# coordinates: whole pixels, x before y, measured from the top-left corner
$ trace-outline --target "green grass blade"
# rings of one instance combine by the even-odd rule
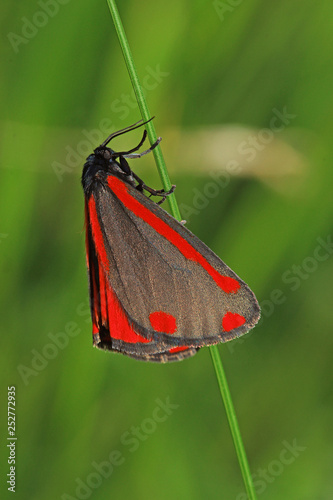
[[[248,463],[231,397],[218,349],[216,346],[211,346],[210,350],[222,399],[225,406],[231,432],[249,500],[256,500],[256,497],[250,472]],[[146,100],[143,94],[129,45],[119,13],[116,4],[115,0],[107,0],[122,51],[143,120],[146,121],[151,118]],[[157,167],[163,183],[164,189],[170,189],[171,184],[161,149],[159,144],[153,151]],[[172,213],[177,220],[181,220],[179,209],[174,195],[173,194],[168,197]],[[154,125],[151,120],[146,126],[149,139],[151,144],[155,142],[157,137]]]
[[[143,121],[148,121],[151,117],[146,100],[142,91],[132,55],[120,16],[115,1],[111,0],[107,0],[120,45],[136,97]],[[171,182],[168,173],[160,145],[153,150],[154,158],[165,190],[169,190],[171,187]],[[181,217],[176,199],[174,194],[170,194],[168,198],[173,216],[181,221]],[[152,144],[156,141],[157,137],[153,121],[151,121],[145,125],[146,127],[150,144]]]
[[[256,496],[250,471],[237,420],[226,377],[219,352],[218,347],[215,345],[209,348],[215,370],[222,399],[225,407],[228,420],[238,459],[247,493],[249,500],[256,500]]]

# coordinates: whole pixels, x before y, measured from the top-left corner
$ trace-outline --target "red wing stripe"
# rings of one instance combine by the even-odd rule
[[[91,196],[88,205],[88,210],[90,223],[92,230],[92,235],[98,260],[102,260],[102,267],[99,262],[98,270],[99,274],[99,296],[100,304],[97,303],[98,297],[96,284],[93,280],[94,294],[94,329],[93,333],[97,333],[102,325],[108,329],[110,334],[110,338],[120,339],[128,343],[149,343],[153,339],[147,339],[136,333],[133,328],[121,307],[119,301],[110,285],[107,275],[109,271],[109,265],[102,232],[99,223],[96,210],[96,204],[93,196]],[[96,269],[92,271],[96,274]]]
[[[123,181],[114,176],[110,175],[108,178],[108,184],[110,188],[123,204],[138,217],[147,223],[157,232],[171,243],[188,259],[196,262],[204,268],[222,290],[227,293],[236,293],[240,287],[240,283],[233,278],[227,276],[223,276],[211,266],[205,258],[187,242],[184,238],[137,200],[128,192],[128,188]]]
[[[138,334],[134,330],[133,325],[131,325],[125,313],[121,307],[119,301],[116,296],[114,292],[110,286],[107,280],[105,280],[105,284],[107,303],[108,327],[111,338],[118,339],[128,343],[149,343],[153,339],[147,339]]]
[[[88,209],[90,224],[92,229],[92,233],[96,249],[101,260],[105,271],[108,273],[109,271],[109,263],[104,243],[103,235],[100,226],[98,219],[96,208],[96,203],[93,195],[91,195],[88,204]]]

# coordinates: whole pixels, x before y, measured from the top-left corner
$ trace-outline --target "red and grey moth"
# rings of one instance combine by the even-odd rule
[[[137,154],[146,138],[146,131],[138,146],[128,151],[117,152],[106,146],[111,139],[144,124],[139,122],[109,136],[87,159],[82,174],[82,182],[85,199],[86,250],[90,292],[90,303],[93,327],[93,344],[98,348],[118,352],[139,360],[159,362],[177,361],[194,355],[200,347],[227,341],[244,334],[256,324],[260,316],[259,305],[252,291],[220,258],[182,224],[166,212],[159,204],[174,190],[174,185],[169,192],[149,188],[130,168],[126,159],[140,157],[156,147],[160,139],[147,150]],[[162,198],[159,203],[154,202],[145,192]]]

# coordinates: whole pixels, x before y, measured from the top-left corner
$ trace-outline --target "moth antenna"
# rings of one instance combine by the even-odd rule
[[[151,118],[145,122],[142,121],[144,120],[141,120],[131,125],[111,134],[99,147],[99,148],[103,148],[104,147],[114,138],[128,132],[136,129],[143,126],[155,118],[156,117]]]

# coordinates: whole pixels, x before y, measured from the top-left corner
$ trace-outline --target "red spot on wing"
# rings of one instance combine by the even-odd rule
[[[186,350],[190,349],[189,348],[184,346],[180,347],[176,347],[169,350],[170,353],[174,353],[179,352]]]
[[[240,283],[236,279],[222,275],[216,271],[200,253],[196,250],[179,234],[167,224],[159,218],[141,203],[129,194],[126,183],[114,176],[110,175],[108,179],[108,184],[110,188],[124,205],[138,217],[146,222],[162,236],[166,238],[171,243],[188,259],[196,262],[204,268],[222,290],[227,293],[237,292],[240,287]]]
[[[186,347],[174,347],[171,349],[169,349],[170,354],[174,353],[175,352],[187,351],[190,348]]]
[[[171,315],[162,311],[157,311],[150,314],[149,317],[150,322],[154,330],[160,332],[171,334],[176,333],[177,329],[176,319]],[[169,349],[169,353],[175,353],[183,351],[190,349],[185,346],[180,346]]]
[[[166,313],[162,311],[157,311],[149,314],[149,319],[152,327],[155,331],[160,332],[171,334],[176,333],[177,329],[176,319],[170,314]]]
[[[246,322],[246,319],[242,316],[236,313],[228,312],[223,316],[222,323],[222,327],[224,331],[228,332],[242,325]]]

